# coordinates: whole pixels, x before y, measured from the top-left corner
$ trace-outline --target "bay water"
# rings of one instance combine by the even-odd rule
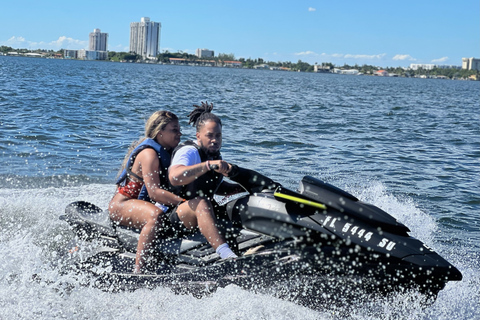
[[[163,319],[421,319],[479,319],[480,313],[480,82],[339,75],[239,69],[44,59],[0,56],[0,319]],[[105,209],[115,190],[114,181],[129,144],[142,135],[146,119],[156,110],[168,109],[179,116],[184,140],[194,138],[194,128],[188,126],[188,113],[202,101],[211,102],[223,122],[224,143],[222,151],[225,160],[260,172],[295,190],[303,175],[310,175],[349,191],[360,199],[377,205],[408,226],[412,235],[434,249],[463,272],[463,281],[448,283],[432,305],[422,307],[414,293],[400,293],[388,299],[357,301],[338,312],[331,308],[313,310],[263,293],[250,292],[230,285],[202,299],[173,293],[169,288],[142,289],[132,292],[109,293],[87,285],[81,275],[65,274],[58,254],[74,237],[67,224],[58,219],[70,202],[84,199]]]

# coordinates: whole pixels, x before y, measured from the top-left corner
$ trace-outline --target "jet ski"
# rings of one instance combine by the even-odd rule
[[[448,281],[459,281],[463,278],[459,270],[419,240],[409,235],[409,228],[378,207],[361,201],[348,192],[310,176],[305,176],[300,182],[299,189],[294,191],[277,184],[273,188],[260,184],[241,193],[216,197],[217,207],[225,213],[225,231],[230,246],[239,254],[238,258],[222,260],[199,232],[179,237],[167,226],[162,227],[163,232],[157,240],[146,274],[132,274],[139,230],[113,224],[107,211],[87,202],[80,201],[69,204],[60,219],[66,221],[77,235],[76,241],[68,250],[68,256],[77,271],[88,272],[95,276],[95,285],[109,291],[166,286],[180,292],[201,296],[231,284],[260,292],[270,292],[307,305],[327,303],[333,294],[348,297],[357,293],[386,295],[401,290],[416,290],[433,300]]]

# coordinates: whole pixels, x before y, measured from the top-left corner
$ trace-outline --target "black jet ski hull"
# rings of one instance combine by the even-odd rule
[[[150,264],[150,274],[138,275],[132,273],[139,231],[112,225],[107,212],[87,202],[76,202],[69,205],[61,218],[69,223],[82,240],[97,240],[97,249],[86,258],[86,254],[80,254],[82,244],[73,246],[69,255],[77,268],[95,273],[98,286],[111,290],[125,290],[162,285],[193,293],[202,294],[233,283],[252,290],[266,290],[270,288],[282,288],[281,283],[286,282],[304,283],[298,287],[310,292],[298,295],[304,299],[319,301],[318,292],[336,292],[345,295],[354,292],[387,294],[400,289],[414,289],[433,297],[450,281],[461,281],[462,275],[456,268],[420,241],[408,235],[408,228],[377,207],[360,201],[348,193],[310,177],[305,177],[301,183],[299,193],[280,187],[274,192],[261,192],[245,196],[229,202],[225,207],[236,236],[229,240],[240,256],[236,259],[221,260],[202,235],[197,233],[181,238],[170,238],[165,234],[157,241],[155,253]]]

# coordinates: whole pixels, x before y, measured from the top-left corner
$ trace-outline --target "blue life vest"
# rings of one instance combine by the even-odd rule
[[[139,153],[143,150],[147,148],[152,148],[157,152],[159,159],[159,171],[161,187],[166,190],[169,190],[168,175],[168,168],[171,162],[171,155],[164,147],[159,144],[153,139],[147,138],[138,145],[131,153],[125,168],[117,180],[116,184],[121,186],[125,186],[128,176],[132,174],[131,169],[136,158]],[[147,201],[151,201],[147,190],[144,184],[139,195],[138,199]]]

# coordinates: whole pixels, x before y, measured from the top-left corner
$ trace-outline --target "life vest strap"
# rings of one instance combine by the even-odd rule
[[[127,175],[131,175],[132,176],[138,180],[142,182],[144,182],[143,178],[132,172],[130,168],[128,168],[127,171]]]

